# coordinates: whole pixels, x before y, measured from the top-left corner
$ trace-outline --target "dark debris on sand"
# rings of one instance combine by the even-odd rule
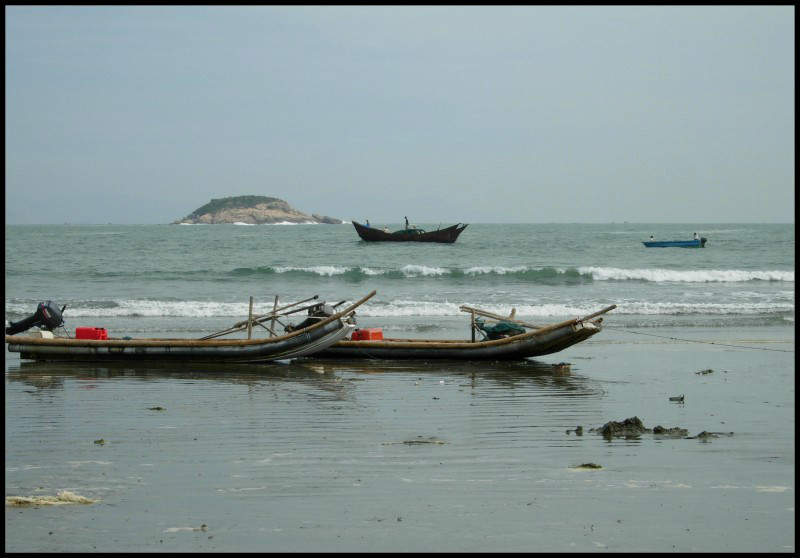
[[[642,421],[638,417],[634,416],[621,421],[609,421],[601,427],[597,429],[590,429],[589,432],[593,432],[601,435],[607,439],[618,437],[631,438],[635,438],[647,433],[660,437],[685,438],[689,438],[687,429],[676,427],[669,428],[658,425],[652,429],[646,428]],[[703,432],[695,438],[706,439],[714,436],[714,433]]]

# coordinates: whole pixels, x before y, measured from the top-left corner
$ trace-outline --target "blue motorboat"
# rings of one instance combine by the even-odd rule
[[[647,241],[642,243],[647,247],[673,247],[696,248],[701,248],[705,246],[707,240],[704,236],[698,239],[688,240],[662,241]]]

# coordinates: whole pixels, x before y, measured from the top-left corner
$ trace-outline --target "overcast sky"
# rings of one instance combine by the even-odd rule
[[[218,197],[260,195],[282,198],[298,210],[351,220],[398,223],[406,216],[418,223],[461,222],[773,222],[794,223],[795,151],[795,6],[508,7],[139,6],[104,7],[6,6],[6,223],[169,223]]]

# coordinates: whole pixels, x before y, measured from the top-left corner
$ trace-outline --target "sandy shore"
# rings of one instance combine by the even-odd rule
[[[680,342],[610,330],[566,351],[528,363],[470,364],[306,361],[252,369],[173,369],[22,364],[12,355],[6,355],[6,497],[29,498],[53,496],[66,491],[94,502],[88,505],[6,507],[6,551],[583,551],[665,552],[678,551],[794,552],[795,545],[794,327],[658,331],[669,337],[690,338],[704,343]],[[637,416],[646,427],[686,428],[688,437],[603,438],[589,429]],[[697,439],[701,432],[716,432],[717,438]],[[743,343],[760,349],[734,348]]]

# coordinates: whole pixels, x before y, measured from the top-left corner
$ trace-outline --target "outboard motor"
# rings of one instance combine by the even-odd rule
[[[66,308],[66,304],[60,309],[50,301],[38,303],[36,312],[32,315],[24,319],[17,322],[9,322],[10,326],[5,329],[6,335],[13,335],[27,330],[35,326],[51,331],[55,328],[63,324],[62,312]]]
[[[336,313],[335,306],[339,306],[341,303],[334,306],[329,305],[324,302],[313,306],[308,309],[308,318],[296,325],[289,324],[283,329],[288,333],[308,327]]]

